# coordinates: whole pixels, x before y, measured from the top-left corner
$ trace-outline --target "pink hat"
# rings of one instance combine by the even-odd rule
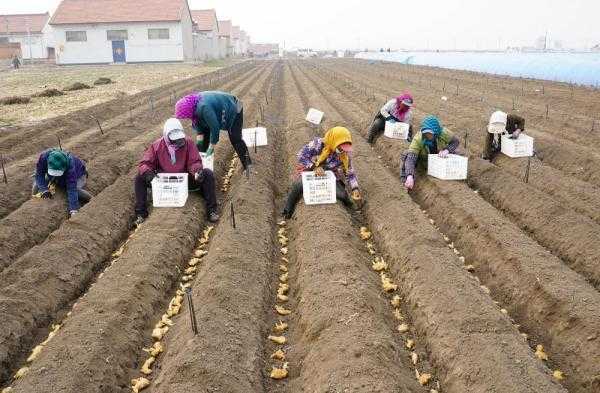
[[[201,94],[190,94],[178,100],[175,106],[175,117],[178,119],[193,119],[197,104],[201,102],[202,98]]]

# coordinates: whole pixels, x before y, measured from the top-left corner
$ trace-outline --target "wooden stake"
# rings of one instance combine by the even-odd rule
[[[57,138],[60,151],[61,150],[63,150],[62,147],[60,137],[57,133]]]
[[[467,150],[468,146],[468,140],[469,132],[467,131],[465,132],[464,141],[465,150]]]
[[[3,180],[6,185],[7,183],[7,177],[4,164],[4,157],[1,153],[0,156],[0,163],[2,168],[3,176]]]
[[[549,115],[549,106],[550,105],[546,104],[546,119],[548,119]]]
[[[527,163],[526,170],[524,178],[524,182],[528,184],[530,171],[531,161],[531,157],[528,157],[528,161]]]
[[[192,296],[192,291],[190,287],[186,288],[185,293],[188,305],[190,316],[192,332],[196,335],[198,334],[198,330],[197,323],[194,306]]]
[[[231,220],[233,228],[236,229],[236,226],[235,215],[233,202],[232,201],[230,206],[231,212]]]
[[[100,122],[96,117],[92,116],[89,116],[94,120],[95,120],[97,124],[102,135],[104,135],[103,130],[101,126]]]

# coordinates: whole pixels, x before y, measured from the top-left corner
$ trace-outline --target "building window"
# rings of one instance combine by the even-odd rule
[[[86,31],[66,31],[66,41],[69,42],[80,42],[87,41],[87,38]]]
[[[126,30],[107,30],[107,40],[110,41],[116,41],[127,40],[128,38],[128,31]]]
[[[153,29],[148,29],[148,38],[149,40],[160,39],[169,39],[170,37],[168,28],[157,28]]]

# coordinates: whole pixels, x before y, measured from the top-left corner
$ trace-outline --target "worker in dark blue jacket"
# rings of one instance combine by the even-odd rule
[[[247,145],[242,138],[243,118],[243,107],[241,101],[236,97],[227,93],[216,91],[207,91],[185,96],[176,103],[175,110],[175,117],[179,119],[191,119],[193,127],[197,134],[196,143],[200,152],[205,152],[209,156],[214,153],[214,146],[218,143],[220,131],[225,129],[228,133],[229,138],[245,170],[251,163]]]
[[[83,189],[87,181],[87,171],[84,163],[77,157],[65,151],[54,149],[50,149],[41,153],[37,163],[34,183],[32,189],[32,194],[43,199],[50,199],[54,196],[50,190],[50,184],[54,184],[55,186],[66,190],[68,202],[68,211],[71,216],[79,210],[81,205],[87,203],[91,198],[91,194]]]

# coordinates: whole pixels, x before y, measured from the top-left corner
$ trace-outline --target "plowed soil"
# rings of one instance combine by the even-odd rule
[[[594,393],[600,391],[600,273],[599,152],[579,138],[600,105],[595,93],[565,85],[391,64],[344,60],[243,62],[154,92],[152,102],[142,92],[127,104],[107,103],[57,119],[28,134],[32,144],[7,151],[8,184],[0,186],[0,385],[13,393],[69,392],[129,392],[132,378],[148,378],[148,392],[411,392]],[[137,160],[146,145],[159,136],[163,121],[172,114],[173,96],[204,89],[230,90],[245,102],[245,127],[261,125],[268,129],[269,146],[250,148],[254,166],[244,174],[226,137],[217,147],[215,173],[222,216],[208,239],[200,240],[207,225],[202,199],[193,194],[181,209],[154,209],[140,229],[133,231],[133,178]],[[399,179],[399,158],[407,143],[382,137],[371,147],[366,141],[367,128],[376,111],[387,99],[408,88],[415,95],[417,120],[432,112],[461,137],[461,151],[471,157],[468,182],[443,182],[419,173],[415,190],[408,195]],[[353,161],[364,199],[364,206],[325,205],[309,207],[300,202],[293,218],[282,223],[280,215],[300,147],[335,124],[348,127],[353,135]],[[73,219],[66,219],[63,194],[48,202],[29,199],[31,175],[38,151],[56,144],[58,133],[62,146],[87,159],[93,198]],[[508,109],[517,95],[516,108],[527,117],[527,132],[536,138],[539,158],[533,158],[529,183],[522,182],[526,159],[497,158],[492,164],[479,159],[484,121],[492,107]],[[198,334],[192,333],[190,304],[185,302],[160,341],[163,349],[144,375],[140,371],[155,340],[151,335],[182,282],[189,282]],[[303,119],[310,106],[326,112],[321,126],[312,126]],[[573,100],[562,100],[545,116],[545,104],[567,93]],[[390,286],[383,287],[380,272],[373,270],[375,258],[386,263],[382,271]],[[0,151],[14,145],[16,136],[0,137]],[[190,271],[187,263],[197,256],[199,243],[205,252]],[[103,134],[89,115],[102,116]],[[551,121],[569,112],[564,124]],[[283,283],[289,288],[283,297],[277,294]],[[283,379],[271,379],[273,372],[285,372]],[[33,361],[26,361],[34,348],[39,352]],[[372,232],[365,241],[360,230]],[[272,358],[278,350],[286,359]]]

